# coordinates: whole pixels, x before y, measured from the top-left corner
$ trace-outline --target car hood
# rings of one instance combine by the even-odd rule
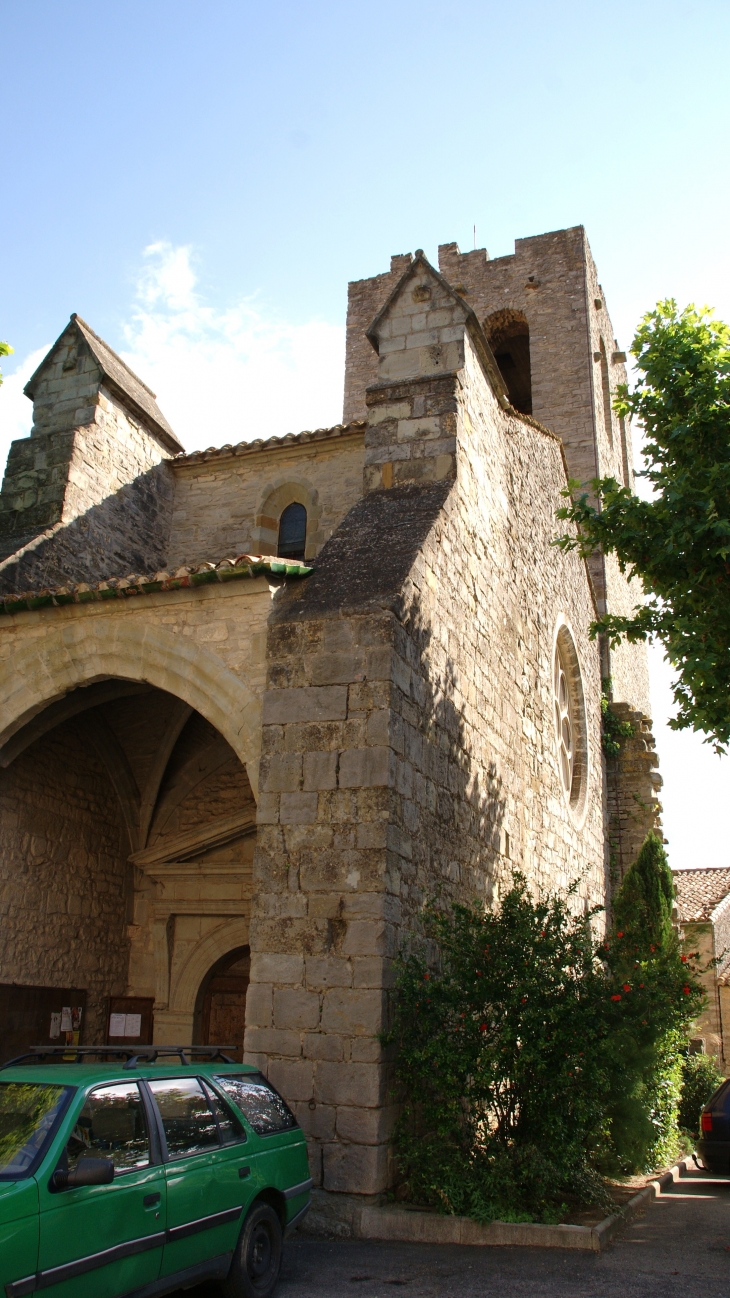
[[[38,1187],[34,1178],[30,1177],[20,1181],[10,1182],[0,1181],[0,1223],[12,1222],[20,1218],[38,1213],[39,1209]]]

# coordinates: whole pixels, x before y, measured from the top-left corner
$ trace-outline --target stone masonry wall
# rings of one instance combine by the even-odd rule
[[[155,437],[103,384],[101,371],[85,344],[79,345],[75,329],[69,325],[35,384],[34,425],[30,437],[12,443],[0,498],[0,586],[5,591],[72,580],[90,580],[163,566],[167,555],[173,483],[165,463],[171,456]]]
[[[366,470],[367,493],[335,533],[308,582],[276,603],[269,635],[259,819],[251,925],[252,979],[247,1006],[246,1057],[264,1068],[294,1106],[309,1138],[313,1176],[327,1190],[372,1194],[383,1190],[391,1177],[387,1141],[393,1118],[389,1066],[377,1036],[386,1023],[392,958],[404,929],[414,924],[424,896],[439,887],[455,898],[492,900],[516,863],[538,890],[562,887],[582,875],[581,896],[605,900],[599,653],[586,634],[594,612],[584,564],[552,548],[553,512],[565,475],[558,440],[501,411],[466,338],[460,375],[419,375],[419,347],[413,349],[414,377],[372,387],[366,449],[419,444],[455,438],[457,475],[433,479],[434,466],[422,477],[423,455],[377,460],[400,468],[402,484],[382,489]],[[554,739],[552,669],[556,625],[561,617],[570,619],[581,664],[587,723],[586,799],[583,813],[575,819],[561,790]]]
[[[285,506],[295,499],[306,505],[308,517],[306,558],[315,557],[347,511],[362,494],[363,430],[361,426],[343,430],[340,436],[255,451],[244,448],[244,454],[219,452],[201,461],[196,457],[174,462],[175,499],[170,540],[169,562],[173,570],[179,566],[241,553],[276,553],[279,517]]]
[[[633,486],[633,459],[630,427],[620,422],[609,404],[618,384],[626,381],[626,371],[583,226],[515,241],[515,254],[490,260],[485,248],[462,254],[455,243],[439,246],[439,267],[444,277],[474,311],[488,333],[490,317],[506,308],[520,313],[528,323],[534,417],[562,438],[570,475],[584,483],[601,474],[611,474]],[[360,418],[366,408],[366,386],[377,378],[377,360],[364,333],[394,287],[395,275],[391,273],[349,285],[347,362],[345,417]],[[650,708],[645,647],[622,645],[610,653],[606,669],[613,678],[614,696],[649,714]],[[600,613],[608,606],[614,613],[630,613],[641,593],[629,586],[612,557],[596,556],[590,565]],[[393,259],[400,275],[408,265],[408,258]]]
[[[126,926],[131,877],[127,859],[129,846],[114,787],[93,751],[89,749],[71,721],[32,746],[0,775],[0,905],[3,937],[0,980],[34,985],[75,986],[88,990],[87,1015],[82,1041],[104,1040],[106,996],[125,993],[129,947]]]

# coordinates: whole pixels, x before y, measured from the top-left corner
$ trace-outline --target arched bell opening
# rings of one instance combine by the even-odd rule
[[[504,308],[490,315],[484,322],[484,328],[496,361],[506,385],[510,401],[515,409],[526,414],[533,414],[532,393],[529,325],[523,313],[510,308]]]

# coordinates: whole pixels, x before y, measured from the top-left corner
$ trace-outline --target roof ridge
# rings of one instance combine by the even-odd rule
[[[156,401],[157,395],[106,341],[97,334],[93,329],[77,312],[71,314],[70,319],[77,323],[108,351],[141,387]]]
[[[235,444],[227,443],[220,447],[209,447],[203,450],[178,453],[171,462],[174,465],[186,462],[198,462],[222,456],[231,457],[262,450],[322,440],[333,439],[357,432],[364,431],[367,425],[367,420],[352,420],[347,423],[294,433],[289,433],[239,442]]]

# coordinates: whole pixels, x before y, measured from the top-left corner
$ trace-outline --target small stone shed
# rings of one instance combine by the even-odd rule
[[[694,1031],[696,1048],[716,1057],[721,1068],[730,1076],[730,867],[709,868],[673,871],[676,894],[676,917],[684,933],[684,944],[687,949],[700,951],[702,964],[717,960],[716,964],[702,976],[708,999],[707,1006]]]

